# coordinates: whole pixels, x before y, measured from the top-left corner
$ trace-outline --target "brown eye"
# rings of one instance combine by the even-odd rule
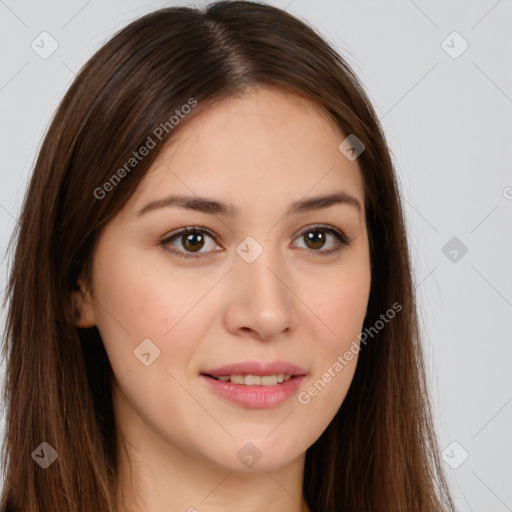
[[[325,243],[326,237],[325,233],[321,233],[323,232],[318,230],[316,231],[309,231],[305,236],[306,244],[309,248],[314,249],[321,249]]]
[[[209,250],[202,250],[207,244],[208,238],[212,239],[212,245],[211,249],[215,250],[219,246],[215,244],[216,238],[214,234],[208,230],[202,227],[188,227],[177,231],[166,238],[161,243],[167,250],[181,258],[193,258],[197,259],[212,251]],[[310,253],[320,256],[327,256],[341,251],[343,247],[350,245],[351,241],[341,232],[334,228],[329,226],[316,225],[303,230],[297,239],[303,239],[306,245],[305,249]],[[330,237],[332,238],[331,247],[327,249],[322,249],[327,245],[328,247]]]
[[[189,234],[185,236],[182,240],[182,244],[185,249],[189,250],[194,252],[200,250],[204,245],[204,236],[201,232],[197,234]]]
[[[309,227],[301,232],[299,239],[303,239],[306,245],[306,249],[313,253],[318,253],[318,255],[329,255],[340,251],[344,247],[350,245],[350,240],[342,233],[336,229],[329,226],[316,225],[318,226]],[[330,249],[320,250],[328,243],[329,235],[330,235],[334,240]]]
[[[168,248],[168,250],[179,257],[186,258],[200,258],[202,254],[210,251],[201,251],[205,246],[206,238],[210,238],[215,241],[215,237],[209,231],[204,228],[198,227],[188,227],[178,231],[171,235],[160,243],[164,246],[172,246]],[[214,249],[217,244],[213,243]]]

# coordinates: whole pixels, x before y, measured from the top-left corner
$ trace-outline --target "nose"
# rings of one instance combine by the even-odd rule
[[[235,268],[230,272],[227,290],[228,296],[228,305],[225,314],[225,321],[228,331],[238,336],[243,335],[263,340],[270,340],[280,336],[286,336],[294,327],[295,316],[293,308],[296,298],[289,284],[289,276],[280,260],[272,255],[270,250],[263,250],[259,257],[251,263],[247,263],[243,258],[236,257],[235,262]]]

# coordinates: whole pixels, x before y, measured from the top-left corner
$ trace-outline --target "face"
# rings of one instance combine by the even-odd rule
[[[271,88],[254,90],[241,97],[220,101],[189,119],[162,152],[122,211],[104,228],[93,254],[92,281],[82,305],[81,323],[97,325],[115,374],[114,393],[115,414],[124,433],[136,427],[164,451],[239,471],[273,470],[301,457],[329,425],[348,391],[357,364],[357,337],[362,328],[370,291],[370,264],[368,236],[365,223],[363,178],[357,160],[349,161],[337,147],[347,137],[307,100]],[[214,201],[186,205],[162,201],[172,195]],[[338,193],[338,201],[310,202],[303,201]],[[352,348],[352,360],[342,357]],[[248,375],[266,375],[258,380]],[[217,380],[204,374],[222,376]]]

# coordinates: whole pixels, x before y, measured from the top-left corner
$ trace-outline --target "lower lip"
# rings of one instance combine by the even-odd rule
[[[224,398],[231,402],[246,408],[268,408],[278,406],[296,394],[305,376],[306,375],[295,376],[280,384],[268,386],[255,385],[249,386],[242,384],[236,384],[229,382],[223,382],[205,375],[199,376],[209,385],[211,389]]]

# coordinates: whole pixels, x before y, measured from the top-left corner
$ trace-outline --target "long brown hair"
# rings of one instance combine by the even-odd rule
[[[419,512],[445,512],[455,510],[438,454],[422,354],[408,246],[399,191],[389,151],[377,117],[357,77],[340,55],[304,22],[275,7],[254,2],[219,1],[202,10],[185,7],[164,8],[137,19],[115,35],[83,67],[63,99],[43,141],[25,197],[19,224],[13,235],[16,247],[4,303],[10,302],[2,351],[6,361],[6,432],[3,455],[4,487],[0,505],[5,511],[115,512],[116,466],[116,430],[111,393],[112,370],[97,328],[77,329],[72,297],[79,279],[89,282],[92,253],[99,231],[125,205],[166,141],[188,121],[184,119],[171,130],[168,120],[192,98],[198,102],[188,119],[217,100],[241,94],[252,86],[275,86],[297,93],[318,105],[348,135],[354,133],[366,148],[357,159],[364,177],[367,225],[370,238],[372,284],[364,329],[372,327],[393,303],[401,304],[401,312],[362,347],[353,381],[339,412],[319,439],[307,450],[303,491],[312,512],[368,511]],[[100,189],[161,124],[156,147],[112,185],[113,191],[98,198]],[[58,460],[43,470],[32,455],[45,441],[58,453]]]

